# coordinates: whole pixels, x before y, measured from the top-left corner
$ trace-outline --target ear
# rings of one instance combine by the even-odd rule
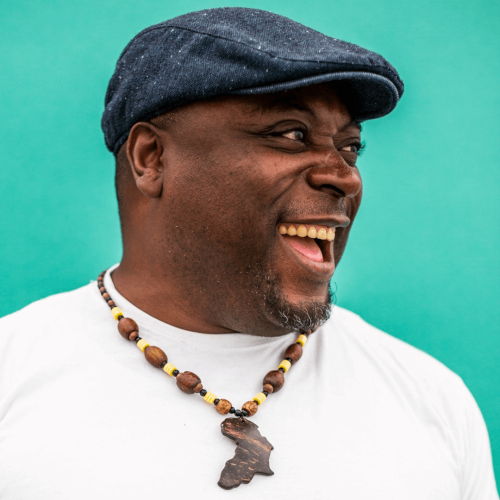
[[[160,198],[162,191],[164,166],[162,162],[163,146],[161,134],[160,130],[152,124],[147,122],[138,122],[131,129],[127,143],[127,155],[137,187],[144,195],[150,198]]]

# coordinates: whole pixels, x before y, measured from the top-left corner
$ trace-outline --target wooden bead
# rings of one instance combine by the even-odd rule
[[[106,292],[102,294],[102,297],[106,300],[108,300],[110,297],[110,295]]]
[[[112,300],[108,300],[107,303],[109,307],[114,308],[116,305],[114,301]]]
[[[270,384],[273,388],[273,392],[278,392],[284,385],[285,381],[283,373],[279,370],[273,370],[268,372],[266,376],[264,377],[263,384]]]
[[[138,332],[139,328],[137,324],[133,319],[129,318],[121,318],[118,323],[118,330],[121,336],[129,341],[131,332]]]
[[[177,386],[184,392],[188,394],[192,394],[196,391],[194,390],[201,382],[200,378],[195,374],[191,372],[187,371],[179,374],[176,378]]]
[[[270,394],[274,392],[274,389],[272,385],[268,383],[265,383],[263,387],[263,391],[264,391]]]
[[[248,416],[253,416],[258,410],[258,404],[254,401],[248,401],[242,406],[242,410],[244,410],[248,412]]]
[[[161,368],[163,362],[167,362],[168,360],[167,355],[159,348],[155,346],[150,346],[145,349],[144,353],[147,361],[155,367]]]
[[[103,286],[102,285],[99,289],[100,292],[102,293],[106,291],[105,287]]]
[[[297,344],[291,344],[286,350],[284,356],[285,359],[290,359],[292,364],[293,364],[298,361],[301,357],[303,352],[302,345],[295,343]]]
[[[220,399],[219,403],[215,407],[217,411],[221,414],[228,414],[232,406],[232,405],[229,401],[224,399]]]

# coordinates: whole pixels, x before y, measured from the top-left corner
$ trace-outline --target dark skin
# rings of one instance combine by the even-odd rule
[[[262,284],[269,282],[291,308],[325,303],[332,274],[344,251],[351,226],[361,202],[362,180],[355,164],[360,143],[360,130],[330,84],[320,84],[287,92],[252,96],[228,96],[192,103],[176,110],[170,124],[164,128],[144,121],[135,124],[121,154],[125,153],[130,167],[121,182],[121,210],[124,256],[112,278],[118,291],[138,307],[154,317],[182,329],[204,333],[242,332],[256,335],[273,336],[289,333],[291,328],[278,322],[265,305],[270,288]],[[278,231],[279,223],[325,224],[336,229],[336,237],[329,252],[324,242],[325,263],[309,262],[288,245]]]

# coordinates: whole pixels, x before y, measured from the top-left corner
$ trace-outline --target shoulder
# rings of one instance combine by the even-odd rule
[[[350,353],[367,376],[372,376],[379,380],[384,380],[384,384],[400,394],[412,405],[421,405],[423,401],[438,414],[451,424],[456,418],[455,412],[470,400],[470,393],[459,376],[434,357],[411,345],[386,333],[363,320],[359,315],[340,307],[335,307],[329,321],[324,326],[326,337],[334,338]]]
[[[354,370],[376,395],[379,404],[387,400],[387,393],[403,407],[409,410],[414,418],[432,431],[435,442],[444,441],[453,454],[460,469],[463,492],[479,492],[477,498],[497,498],[488,435],[483,418],[474,398],[460,377],[432,356],[372,326],[356,314],[340,307],[335,307],[330,320],[322,327],[320,334],[325,347],[331,352],[335,348],[348,358],[347,365],[355,366]]]
[[[94,299],[98,294],[95,283],[94,282],[74,290],[53,295],[32,303],[20,310],[0,318],[0,341],[6,334],[17,332],[32,332],[58,322],[72,316],[78,316],[89,304],[96,305],[99,303]]]
[[[69,292],[53,295],[33,303],[16,312],[6,316],[0,319],[0,378],[4,377],[7,373],[18,374],[32,364],[38,364],[40,356],[45,356],[49,360],[60,352],[71,352],[79,348],[85,333],[94,329],[97,322],[109,316],[109,310],[101,298],[94,282],[90,284]]]
[[[409,377],[424,378],[429,375],[441,377],[445,379],[458,380],[458,376],[439,361],[430,355],[419,349],[381,330],[367,322],[358,315],[346,309],[336,306],[330,319],[324,327],[332,334],[339,336],[344,341],[363,352],[365,356],[374,362],[395,365],[404,370]]]

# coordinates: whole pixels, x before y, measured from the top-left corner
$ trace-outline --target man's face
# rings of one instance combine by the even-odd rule
[[[185,285],[186,294],[223,330],[238,331],[263,335],[277,335],[301,328],[309,328],[327,318],[330,305],[329,282],[344,250],[352,221],[357,213],[361,199],[362,182],[355,164],[360,144],[360,131],[330,85],[321,84],[281,93],[252,96],[231,96],[198,102],[181,108],[175,115],[173,124],[162,133],[164,152],[162,158],[165,168],[162,197],[155,216],[168,242],[168,256],[173,275]]]

